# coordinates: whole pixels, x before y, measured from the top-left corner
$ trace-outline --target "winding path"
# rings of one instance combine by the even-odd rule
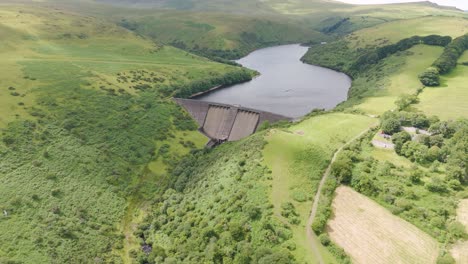
[[[338,155],[345,147],[361,137],[370,130],[374,126],[371,126],[347,142],[338,149],[334,154],[326,170],[323,175],[318,187],[314,200],[309,218],[306,225],[306,236],[312,250],[317,257],[319,264],[325,264],[324,260],[320,252],[319,247],[320,243],[316,235],[313,231],[311,227],[317,213],[321,192],[328,176],[329,176],[331,169],[332,164],[334,163]]]

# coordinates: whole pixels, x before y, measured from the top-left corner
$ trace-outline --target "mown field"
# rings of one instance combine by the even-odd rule
[[[351,257],[354,263],[435,263],[438,255],[438,244],[436,240],[409,223],[393,215],[383,207],[361,194],[348,187],[339,187],[336,191],[336,196],[333,201],[333,217],[329,222],[327,226],[327,231],[333,241],[342,247]]]

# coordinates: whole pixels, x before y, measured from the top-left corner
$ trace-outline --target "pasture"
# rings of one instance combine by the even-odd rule
[[[460,64],[448,74],[441,76],[441,87],[427,87],[419,97],[421,102],[415,107],[428,115],[436,115],[445,120],[454,119],[461,117],[468,118],[468,91],[467,87],[468,79],[468,66]],[[459,64],[468,60],[468,52],[465,52],[463,56],[459,60]]]

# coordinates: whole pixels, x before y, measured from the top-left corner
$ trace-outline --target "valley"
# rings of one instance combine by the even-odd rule
[[[423,3],[358,6],[323,0],[304,1],[248,0],[233,1],[69,0],[20,1],[0,0],[0,263],[280,263],[466,263],[468,231],[466,225],[468,134],[467,108],[468,14],[459,10]],[[172,98],[188,98],[195,94],[203,94],[198,100],[239,105],[294,117],[295,121],[259,122],[243,109],[249,127],[235,126],[235,140],[207,149],[208,138],[196,129],[220,125],[194,119],[187,110]],[[223,88],[204,94],[214,87]]]

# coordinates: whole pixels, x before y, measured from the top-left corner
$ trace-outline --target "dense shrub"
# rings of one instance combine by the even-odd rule
[[[454,258],[448,253],[438,257],[437,260],[436,264],[454,264],[456,263]]]
[[[419,79],[423,85],[431,87],[439,86],[440,84],[440,78],[438,69],[434,67],[431,67],[427,69],[422,73],[418,76]]]
[[[399,96],[395,103],[397,106],[399,111],[401,111],[407,108],[412,104],[418,103],[419,101],[417,95],[413,95],[406,94]]]
[[[177,263],[296,263],[290,251],[295,249],[289,224],[282,224],[273,213],[272,206],[268,199],[266,182],[268,169],[261,164],[261,150],[265,143],[262,136],[258,135],[239,142],[222,145],[215,149],[195,151],[170,171],[171,186],[178,189],[169,189],[161,196],[155,198],[149,214],[144,221],[142,231],[137,234],[146,244],[165,249],[164,255],[160,255],[159,263],[166,263],[170,259]],[[296,209],[292,203],[286,202],[281,205],[281,214],[292,224],[296,224],[298,220]],[[148,256],[142,255],[143,264],[150,262]]]
[[[332,175],[337,178],[338,183],[347,184],[351,183],[352,175],[352,171],[353,161],[348,156],[344,155],[339,155],[335,162],[332,164],[331,171],[331,175]]]
[[[411,141],[411,135],[408,133],[404,131],[403,131],[401,132],[400,132],[393,134],[392,138],[392,142],[393,142],[395,146],[395,150],[397,154],[401,154],[401,150],[403,146],[406,142]]]
[[[398,118],[394,117],[389,117],[391,118],[386,118],[382,120],[381,127],[383,132],[391,135],[400,131],[401,126],[401,122]]]
[[[169,86],[165,87],[160,90],[164,95],[168,96],[173,95],[174,97],[187,98],[197,93],[206,91],[216,86],[227,86],[242,82],[248,81],[252,79],[252,75],[250,71],[244,69],[240,69],[220,76],[214,76],[208,79],[199,80],[174,86]]]

